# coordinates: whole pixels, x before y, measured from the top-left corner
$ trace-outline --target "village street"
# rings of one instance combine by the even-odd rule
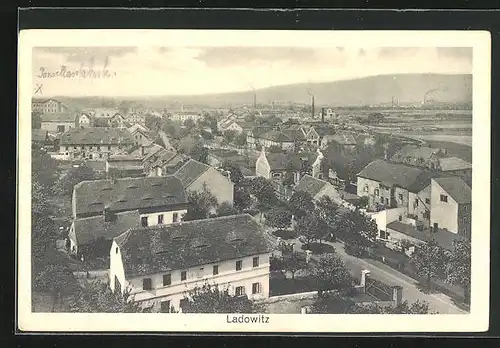
[[[344,260],[352,275],[359,279],[362,270],[369,270],[372,278],[383,282],[391,286],[398,285],[403,287],[403,299],[411,303],[417,300],[428,302],[430,311],[436,311],[440,314],[465,314],[468,313],[460,309],[454,304],[452,299],[446,295],[441,293],[427,294],[420,291],[418,287],[418,281],[401,273],[378,261],[366,259],[361,259],[347,254],[344,249],[344,245],[338,242],[334,243],[328,242],[322,242],[334,247],[337,254]],[[293,239],[294,250],[303,252],[301,248],[302,244],[298,239]],[[316,260],[321,256],[312,254],[312,258]]]

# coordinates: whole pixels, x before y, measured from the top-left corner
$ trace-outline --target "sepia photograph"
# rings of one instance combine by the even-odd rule
[[[20,329],[46,331],[271,331],[279,332],[448,331],[486,330],[488,326],[489,266],[490,37],[483,32],[334,32],[216,31],[37,30],[21,32],[19,82],[18,318]]]

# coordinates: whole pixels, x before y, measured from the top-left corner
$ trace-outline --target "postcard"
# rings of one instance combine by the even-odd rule
[[[490,153],[490,33],[475,31],[286,31],[192,30],[22,30],[19,36],[18,138],[17,323],[20,332],[258,332],[267,333],[460,332],[487,331],[489,323]]]

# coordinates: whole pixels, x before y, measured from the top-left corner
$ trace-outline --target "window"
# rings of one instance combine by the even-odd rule
[[[184,298],[180,300],[179,305],[181,309],[185,309],[187,307],[188,303],[189,303],[187,298]]]
[[[383,204],[384,202],[384,198],[382,197],[380,197],[380,203]]]
[[[389,199],[387,198],[385,198],[385,204],[388,205],[389,205]]]
[[[76,150],[77,148],[77,146],[72,147]]]
[[[374,193],[377,197],[379,194],[379,189],[375,189],[374,192]]]
[[[204,267],[201,267],[197,272],[197,278],[202,278],[204,273]]]
[[[108,150],[111,150],[111,146],[109,144],[108,146]]]
[[[257,294],[261,292],[261,284],[259,283],[253,283],[252,286],[252,294]]]
[[[422,214],[424,219],[428,219],[430,218],[430,214],[429,211],[426,211]]]
[[[92,150],[93,148],[93,146],[91,144],[89,147],[89,150]]]
[[[103,157],[101,152],[99,155],[99,158],[102,158]]]
[[[417,197],[415,200],[415,206],[418,207],[419,201]]]
[[[399,194],[399,200],[402,201],[403,201],[403,194]]]
[[[259,257],[254,257],[253,260],[253,267],[258,267],[259,265]]]
[[[151,290],[152,288],[152,283],[151,278],[144,278],[143,281],[143,290]]]
[[[381,239],[387,239],[387,233],[384,231],[382,230],[381,229],[379,234]]]
[[[218,265],[214,265],[213,268],[213,275],[218,275],[219,273]]]
[[[147,227],[148,225],[148,217],[146,216],[142,217],[141,218],[141,223],[142,227]]]
[[[241,296],[245,295],[245,287],[241,286],[239,286],[235,288],[235,296]]]
[[[440,201],[443,202],[448,202],[448,196],[444,195],[440,195]]]
[[[163,275],[163,286],[166,286],[171,285],[171,274],[167,274]]]
[[[164,216],[163,214],[159,215],[158,216],[158,224],[163,224],[163,220]]]
[[[242,268],[242,260],[238,260],[237,262],[236,260],[236,271],[240,271]]]
[[[185,281],[187,278],[187,271],[182,271],[181,274],[181,281]]]
[[[100,151],[101,150],[100,146],[97,146],[97,150]]]
[[[281,176],[281,174],[279,173],[273,173],[272,176],[274,178],[280,178]]]
[[[91,154],[89,154],[89,159],[93,159],[93,155]]]
[[[426,198],[425,201],[426,204],[430,204],[430,199],[428,198]]]
[[[115,253],[118,254],[119,249],[117,246],[115,249]]]
[[[161,301],[161,307],[160,311],[163,313],[170,313],[170,300],[164,300],[166,301]]]
[[[401,221],[402,221],[402,217],[403,216],[399,215],[398,220]]]
[[[178,222],[178,213],[173,213],[173,222]]]

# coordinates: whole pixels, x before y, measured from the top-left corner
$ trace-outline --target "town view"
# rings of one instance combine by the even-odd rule
[[[32,272],[32,312],[226,313],[315,314],[468,314],[470,301],[472,148],[472,48],[390,48],[349,50],[335,47],[328,52],[303,52],[297,49],[227,48],[193,50],[175,54],[167,48],[150,49],[130,48],[34,48],[33,97],[31,102],[32,210],[31,220]]]

